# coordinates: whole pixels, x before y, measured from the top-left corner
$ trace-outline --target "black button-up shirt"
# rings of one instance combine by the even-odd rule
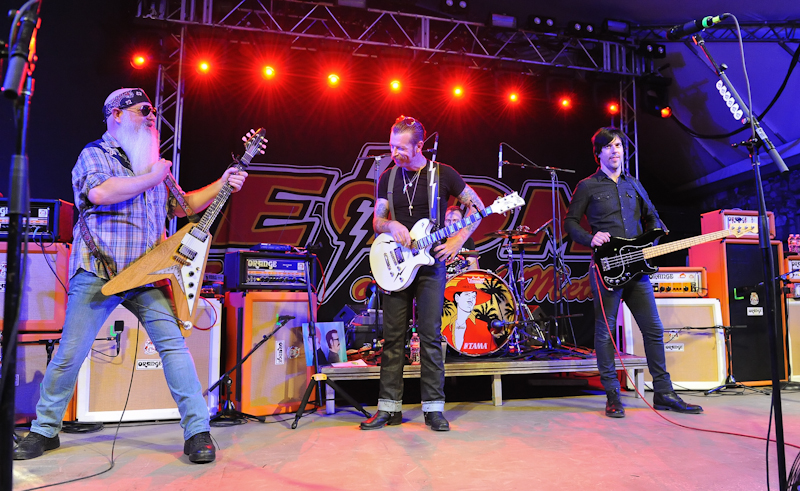
[[[642,199],[637,189],[641,190],[647,196],[641,184],[632,182],[635,178],[621,174],[616,183],[599,168],[596,173],[579,182],[573,194],[564,223],[566,230],[574,241],[589,247],[594,234],[601,231],[610,233],[612,237],[634,238],[640,235],[646,230],[651,230],[657,227],[657,219],[652,209],[647,204],[650,198]],[[579,224],[585,214],[592,230],[591,235]]]

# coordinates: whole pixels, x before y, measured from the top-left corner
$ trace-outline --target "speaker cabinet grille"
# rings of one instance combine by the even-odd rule
[[[108,318],[97,338],[108,337],[115,321],[123,320],[125,328],[122,334],[120,355],[116,356],[116,341],[96,341],[92,351],[82,365],[77,386],[77,420],[90,422],[106,422],[119,421],[126,400],[128,389],[131,384],[131,394],[122,421],[139,421],[161,419],[179,419],[180,414],[167,386],[160,357],[153,346],[145,329],[140,325],[135,315],[120,305]],[[219,379],[220,371],[219,359],[220,349],[221,303],[215,299],[202,299],[199,305],[200,311],[194,325],[208,330],[194,329],[191,335],[184,339],[193,358],[203,391]],[[218,388],[205,396],[210,415],[216,414],[218,405]],[[134,370],[134,357],[137,365]]]
[[[270,415],[297,411],[312,370],[306,367],[301,324],[308,321],[309,301],[307,293],[297,292],[247,292],[226,294],[226,370],[230,369],[260,341],[274,330],[279,316],[294,316],[291,320],[253,353],[232,376],[235,382],[237,397],[242,412],[258,416]],[[316,309],[316,297],[311,301]]]
[[[667,367],[675,389],[706,390],[723,384],[726,379],[724,334],[723,329],[687,329],[689,328],[710,327],[723,325],[719,299],[676,299],[656,298],[657,308],[664,327],[664,338]],[[641,332],[629,309],[623,304],[622,312],[625,353],[645,356],[644,348]],[[646,387],[652,390],[652,379],[649,370],[645,370]]]

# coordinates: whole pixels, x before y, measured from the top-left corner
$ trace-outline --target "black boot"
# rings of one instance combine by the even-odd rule
[[[194,435],[185,441],[184,449],[184,453],[189,456],[189,460],[194,463],[209,463],[215,461],[215,447],[211,439],[209,432],[202,432]]]
[[[385,426],[400,425],[402,422],[402,412],[389,412],[381,410],[378,410],[375,415],[360,424],[360,428],[363,430],[379,429]]]
[[[669,392],[654,392],[653,403],[654,408],[658,410],[669,410],[682,413],[697,414],[704,412],[701,406],[687,403],[680,398],[673,390]]]
[[[60,442],[58,435],[52,438],[49,438],[34,432],[29,432],[23,439],[19,441],[13,452],[13,460],[26,460],[35,458],[41,456],[46,451],[59,448]]]
[[[441,411],[434,411],[430,412],[424,412],[424,418],[426,425],[430,426],[432,430],[437,431],[449,431],[450,429],[449,423],[446,419]]]
[[[622,403],[620,397],[620,389],[615,389],[613,390],[606,391],[607,401],[605,411],[605,415],[609,417],[616,418],[621,418],[625,417],[625,411]]]

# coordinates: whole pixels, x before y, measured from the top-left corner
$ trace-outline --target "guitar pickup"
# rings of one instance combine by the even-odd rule
[[[393,250],[393,258],[397,264],[400,264],[404,262],[404,257],[403,259],[402,251],[400,247],[398,247]]]
[[[179,247],[177,253],[189,259],[190,260],[194,260],[197,254],[197,252],[183,244]]]
[[[208,237],[208,233],[204,232],[197,227],[193,227],[188,233],[197,239],[201,242],[205,242],[206,241]]]

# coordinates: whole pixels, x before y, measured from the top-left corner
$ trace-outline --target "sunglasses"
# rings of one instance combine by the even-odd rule
[[[148,117],[152,113],[156,118],[158,115],[158,111],[156,107],[150,106],[143,106],[138,109],[128,108],[124,109],[140,113],[144,117]]]
[[[411,117],[406,117],[402,115],[396,119],[395,124],[402,122],[403,123],[408,126],[412,126],[417,122],[415,118]]]

